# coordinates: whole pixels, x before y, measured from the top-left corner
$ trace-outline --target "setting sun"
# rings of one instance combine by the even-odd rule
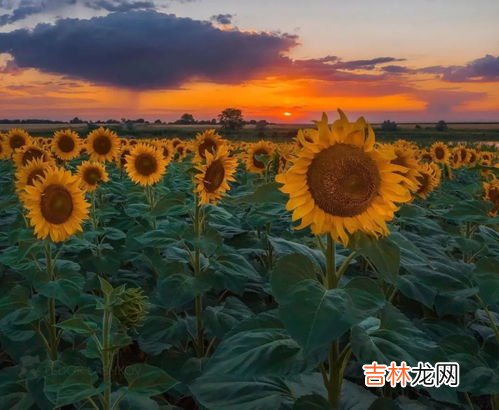
[[[282,114],[286,117],[291,117],[292,115],[293,114],[289,112],[285,112]]]

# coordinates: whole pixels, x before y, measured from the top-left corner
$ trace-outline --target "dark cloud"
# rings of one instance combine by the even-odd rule
[[[52,25],[40,24],[31,31],[24,29],[0,34],[0,51],[13,55],[16,65],[22,68],[31,67],[47,72],[56,73],[87,80],[96,83],[138,89],[175,88],[190,80],[202,80],[225,83],[235,83],[247,80],[265,72],[268,68],[285,66],[288,60],[281,55],[297,44],[296,37],[284,34],[258,33],[248,33],[235,30],[223,31],[213,27],[210,23],[149,11],[138,11],[126,13],[113,13],[103,17],[96,17],[88,20],[62,19]]]
[[[462,67],[450,67],[444,71],[442,78],[443,80],[453,82],[494,82],[499,81],[499,56],[486,55],[485,57],[477,59]]]
[[[46,12],[54,12],[63,8],[77,5],[81,5],[96,10],[102,10],[112,12],[124,12],[136,10],[151,10],[155,8],[155,3],[150,0],[21,0],[18,7],[14,7],[10,14],[0,15],[0,26],[17,22],[34,15]],[[1,8],[10,8],[14,5],[4,2],[5,4],[0,3]]]
[[[234,16],[231,14],[219,14],[211,17],[211,21],[223,25],[230,25]]]

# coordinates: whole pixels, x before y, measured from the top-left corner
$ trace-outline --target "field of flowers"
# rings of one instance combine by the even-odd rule
[[[330,125],[326,116],[287,143],[228,141],[212,130],[199,133],[195,140],[123,138],[101,127],[83,138],[71,130],[58,131],[51,137],[33,137],[18,128],[0,136],[0,409],[208,409],[212,410],[277,409],[312,410],[341,409],[499,409],[499,200],[498,157],[493,148],[437,143],[424,148],[402,139],[392,144],[377,144],[373,130],[362,118],[351,123],[340,110],[340,117]],[[387,365],[393,362],[414,368],[424,363],[455,362],[460,365],[458,386],[421,382],[367,387],[362,365],[374,362]]]

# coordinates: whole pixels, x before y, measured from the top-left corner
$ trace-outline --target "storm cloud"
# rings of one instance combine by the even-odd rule
[[[264,72],[269,67],[286,65],[286,58],[282,55],[297,44],[296,37],[284,34],[262,33],[248,33],[235,30],[224,31],[216,28],[210,23],[151,11],[137,11],[125,13],[113,13],[103,17],[96,17],[88,20],[64,19],[57,21],[54,25],[40,24],[31,31],[24,29],[0,34],[0,51],[12,55],[17,66],[23,68],[36,68],[45,72],[56,73],[86,80],[95,83],[137,89],[177,88],[186,82],[194,80],[229,83],[242,82]]]

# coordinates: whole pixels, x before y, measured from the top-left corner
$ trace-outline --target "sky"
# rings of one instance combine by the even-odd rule
[[[388,119],[401,122],[464,121],[499,121],[499,1],[495,0],[306,0],[34,0],[0,0],[0,118],[40,118],[67,120],[77,116],[84,119],[135,118],[175,120],[187,111],[199,119],[212,119],[226,107],[241,108],[246,119],[266,119],[273,122],[303,123],[319,118],[323,110],[333,116],[338,107],[351,116],[364,115],[371,123]]]

